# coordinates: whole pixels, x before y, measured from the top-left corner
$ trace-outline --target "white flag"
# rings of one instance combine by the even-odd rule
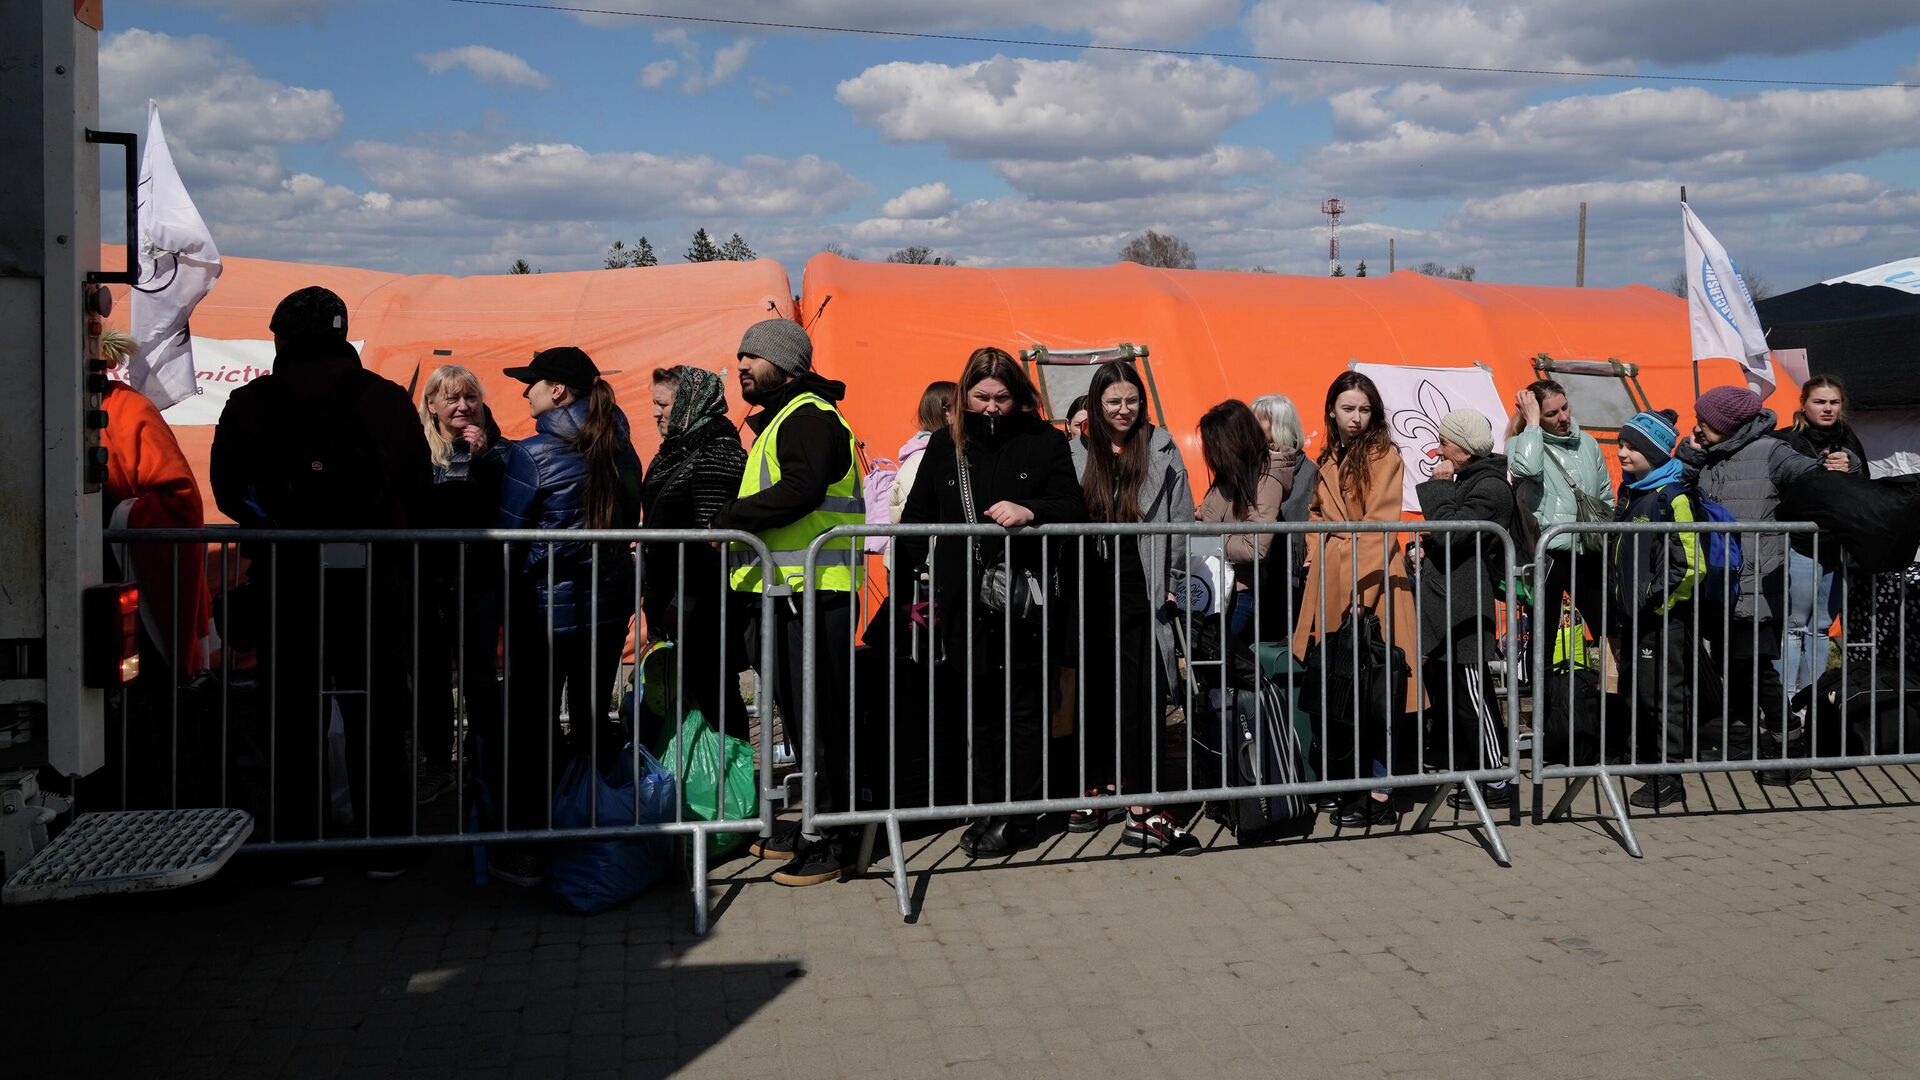
[[[1769,394],[1776,384],[1768,358],[1769,348],[1751,297],[1730,256],[1683,201],[1684,258],[1693,359],[1696,365],[1705,358],[1728,358],[1743,364],[1753,388]]]
[[[221,257],[204,222],[182,184],[163,133],[157,103],[150,99],[148,128],[139,179],[137,237],[129,238],[138,260],[140,279],[131,292],[131,331],[135,346],[128,368],[128,382],[163,410],[196,394],[198,389],[188,322],[193,309],[210,290],[222,271]]]

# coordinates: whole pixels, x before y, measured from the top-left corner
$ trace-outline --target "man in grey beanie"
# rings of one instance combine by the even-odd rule
[[[738,348],[738,378],[745,401],[759,408],[746,419],[755,436],[735,501],[712,519],[711,527],[756,533],[772,553],[780,587],[814,594],[818,618],[809,656],[797,597],[789,596],[769,604],[779,661],[772,669],[755,664],[772,681],[790,742],[801,751],[801,692],[809,661],[816,674],[818,746],[814,756],[818,809],[831,810],[844,795],[850,759],[846,717],[851,698],[848,674],[853,648],[850,605],[864,583],[864,562],[851,537],[826,541],[809,576],[804,553],[828,529],[865,523],[855,436],[837,407],[847,391],[843,383],[825,379],[812,370],[812,343],[805,330],[792,320],[775,318],[748,327]],[[812,885],[843,878],[853,858],[852,839],[845,832],[803,836],[796,820],[784,820],[749,849],[755,856],[783,861],[771,879],[786,886]],[[758,561],[733,568],[730,582],[737,593],[761,594],[767,586]],[[748,641],[758,647],[758,627]]]

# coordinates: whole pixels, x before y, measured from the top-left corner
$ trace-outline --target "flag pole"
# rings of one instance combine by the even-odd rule
[[[1701,394],[1700,379],[1698,368],[1698,359],[1694,358],[1691,364],[1694,394],[1697,401]],[[1680,200],[1684,208],[1687,203],[1687,194],[1685,185],[1680,186]],[[1683,285],[1685,272],[1683,253]]]

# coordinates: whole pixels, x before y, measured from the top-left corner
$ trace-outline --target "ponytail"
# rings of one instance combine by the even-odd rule
[[[616,521],[620,511],[622,482],[619,457],[626,439],[617,420],[618,411],[614,392],[606,380],[596,378],[586,397],[588,410],[574,444],[586,460],[588,467],[584,498],[585,524],[588,529],[625,528],[637,523]]]

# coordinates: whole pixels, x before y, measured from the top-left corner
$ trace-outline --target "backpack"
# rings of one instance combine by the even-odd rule
[[[1739,599],[1744,561],[1740,534],[1733,532],[1700,533],[1706,553],[1706,577],[1699,594],[1707,603],[1730,608]],[[1691,493],[1701,522],[1731,523],[1739,520],[1721,504],[1696,491]]]
[[[898,475],[898,464],[891,458],[872,458],[865,471],[862,484],[866,524],[873,526],[891,525],[890,506],[890,494]],[[864,538],[864,550],[870,554],[884,554],[888,549],[891,537],[869,535]]]

